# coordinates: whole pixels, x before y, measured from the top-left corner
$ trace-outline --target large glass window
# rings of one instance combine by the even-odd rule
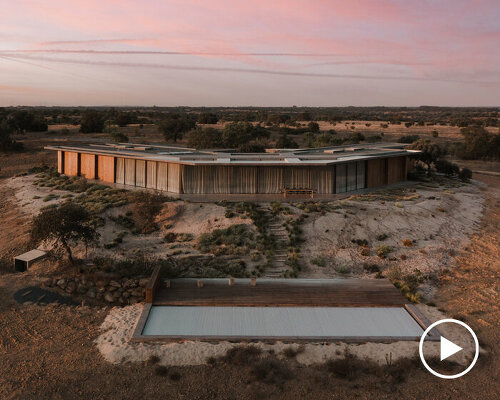
[[[346,164],[337,164],[336,167],[336,193],[341,193],[346,192],[347,184],[346,180],[347,176],[347,171]]]

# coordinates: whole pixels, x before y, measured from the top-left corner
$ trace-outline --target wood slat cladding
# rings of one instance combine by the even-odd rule
[[[372,160],[368,160],[367,165],[366,175],[367,183],[367,187],[370,188],[379,186],[387,184],[387,169],[386,165],[387,163],[387,159],[374,159]]]
[[[58,172],[61,174],[65,173],[64,172],[64,152],[62,151],[58,151]]]
[[[157,189],[159,190],[163,190],[167,191],[168,189],[168,164],[163,162],[158,162],[157,165]]]
[[[135,172],[135,185],[139,187],[146,187],[146,161],[142,160],[136,160],[135,167],[136,171]]]
[[[82,152],[81,156],[80,169],[80,175],[83,176],[88,179],[95,179],[96,177],[96,156],[93,154],[83,154]]]
[[[168,174],[167,187],[167,191],[175,193],[182,193],[181,188],[182,181],[181,172],[181,166],[178,164],[168,163]]]
[[[123,158],[116,158],[116,176],[115,181],[116,183],[125,184],[125,159]]]
[[[406,179],[406,174],[405,157],[396,157],[387,159],[388,167],[388,178],[387,183],[392,184]]]
[[[105,182],[111,183],[115,182],[115,158],[112,156],[108,156],[98,155],[98,178]]]
[[[126,185],[135,186],[135,164],[136,160],[134,159],[127,159],[129,158],[125,159],[125,183]]]
[[[154,161],[147,161],[146,164],[146,187],[149,188],[156,189],[157,187],[157,163]]]
[[[64,152],[64,172],[66,175],[73,176],[77,176],[79,173],[79,153],[73,152]]]

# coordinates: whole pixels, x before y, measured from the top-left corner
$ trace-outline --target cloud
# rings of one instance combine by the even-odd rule
[[[434,81],[460,83],[483,84],[493,85],[500,84],[500,82],[472,80],[456,79],[441,77],[437,78],[429,77],[402,76],[390,75],[372,75],[350,74],[320,73],[291,71],[284,71],[257,69],[241,68],[216,67],[183,65],[161,64],[126,62],[119,62],[99,61],[72,59],[56,58],[21,55],[11,56],[13,58],[24,58],[57,63],[87,65],[107,67],[142,68],[162,69],[171,70],[214,72],[224,72],[241,73],[263,75],[288,76],[316,78],[334,78],[364,80],[383,80],[406,81]]]

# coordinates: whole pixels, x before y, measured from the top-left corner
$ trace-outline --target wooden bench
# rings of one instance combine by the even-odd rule
[[[282,192],[283,196],[284,199],[289,198],[298,197],[302,197],[306,196],[311,198],[311,200],[314,196],[314,189],[308,188],[283,188],[281,192]]]

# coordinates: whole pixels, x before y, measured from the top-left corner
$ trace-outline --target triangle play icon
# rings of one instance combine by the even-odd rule
[[[441,335],[440,344],[440,362],[460,351],[464,349],[463,348],[459,346],[442,336]]]

